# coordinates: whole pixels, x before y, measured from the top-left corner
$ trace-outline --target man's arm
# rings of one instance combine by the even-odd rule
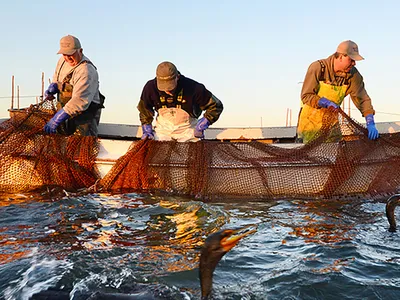
[[[320,63],[317,61],[310,65],[307,71],[303,84],[301,94],[301,99],[303,103],[315,108],[319,107],[318,102],[321,97],[317,95],[319,86],[319,81],[322,67]]]
[[[200,106],[200,108],[204,111],[204,116],[210,123],[210,125],[217,121],[219,118],[223,110],[223,105],[222,103],[215,95],[211,94],[211,96],[209,100],[204,106]]]
[[[153,91],[155,82],[154,80],[151,80],[147,82],[143,88],[141,95],[140,100],[137,106],[137,108],[139,111],[139,117],[142,125],[152,124],[155,114],[155,110],[154,103],[152,99],[155,95],[152,96]]]
[[[142,125],[148,124],[152,124],[152,121],[153,123],[155,113],[154,108],[147,104],[146,105],[146,101],[142,99],[140,99],[137,108],[139,111],[139,115],[140,121]]]

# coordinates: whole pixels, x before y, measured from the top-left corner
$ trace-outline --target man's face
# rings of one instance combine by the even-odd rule
[[[165,93],[171,96],[173,96],[176,89],[179,78],[179,75],[178,75],[174,78],[175,84],[175,88],[173,90],[169,91],[164,91]]]
[[[81,60],[83,55],[82,52],[83,52],[82,49],[78,49],[74,54],[70,55],[63,54],[63,57],[66,62],[72,67],[77,65]]]
[[[352,59],[348,56],[343,54],[338,58],[336,66],[336,71],[340,71],[348,73],[349,71],[350,73],[351,68],[356,65],[356,64],[355,60]]]

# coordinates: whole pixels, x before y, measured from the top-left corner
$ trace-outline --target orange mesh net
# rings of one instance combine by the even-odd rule
[[[47,101],[37,105],[33,105],[27,109],[18,111],[8,120],[0,123],[0,192],[23,192],[53,186],[57,186],[69,190],[77,190],[94,184],[99,177],[94,163],[99,150],[99,144],[96,137],[66,136],[57,134],[49,135],[44,133],[43,128],[46,123],[53,115],[55,111],[54,103]]]
[[[326,114],[321,131],[315,140],[308,144],[290,148],[281,147],[256,141],[245,142],[212,141],[206,140],[195,143],[190,142],[186,143],[154,141],[134,141],[127,153],[119,158],[111,170],[101,180],[96,167],[96,160],[99,150],[99,140],[93,137],[48,135],[43,132],[43,127],[55,111],[53,104],[45,102],[39,105],[35,105],[0,124],[0,158],[1,162],[0,191],[7,192],[27,191],[48,186],[58,186],[70,191],[86,188],[91,191],[123,192],[127,191],[148,192],[156,192],[160,191],[205,199],[242,197],[249,199],[302,198],[349,198],[357,196],[379,198],[397,192],[400,186],[400,133],[382,134],[378,140],[370,141],[367,136],[367,130],[341,111]],[[337,132],[341,132],[340,140],[332,141],[332,136],[338,137]]]
[[[101,189],[109,191],[135,190],[140,191],[164,191],[203,198],[230,197],[244,197],[254,199],[297,198],[342,198],[358,196],[380,197],[395,192],[400,187],[400,133],[390,134],[382,134],[378,140],[372,141],[368,139],[366,129],[347,116],[343,111],[339,111],[339,123],[330,127],[338,117],[337,113],[333,112],[327,115],[320,133],[314,141],[306,145],[293,148],[285,148],[259,142],[234,142],[204,141],[196,143],[188,143],[149,141],[140,141],[133,145],[126,155],[120,158],[112,169],[98,184]],[[342,133],[339,141],[329,142],[338,131]]]

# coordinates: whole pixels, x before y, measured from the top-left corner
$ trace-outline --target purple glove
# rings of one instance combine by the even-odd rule
[[[57,83],[51,83],[46,91],[45,91],[44,95],[46,100],[50,100],[54,99],[53,95],[59,93],[59,91]],[[49,97],[50,96],[52,97]]]
[[[198,138],[203,139],[204,137],[204,130],[205,130],[209,127],[210,123],[207,118],[201,117],[203,118],[199,119],[194,130],[194,136]]]
[[[378,138],[379,137],[379,133],[375,125],[374,118],[375,117],[371,114],[370,114],[365,117],[366,121],[366,123],[368,131],[368,137],[370,140],[374,140]]]
[[[323,97],[319,99],[318,104],[320,107],[327,108],[331,108],[336,109],[340,107],[335,103]]]
[[[48,121],[44,128],[44,131],[49,134],[53,134],[56,133],[57,127],[66,120],[71,117],[63,110],[65,109],[60,109],[53,117],[53,118]]]
[[[144,124],[143,126],[142,124],[142,129],[143,133],[141,139],[149,139],[153,140],[154,139],[154,135],[152,125],[150,124]]]

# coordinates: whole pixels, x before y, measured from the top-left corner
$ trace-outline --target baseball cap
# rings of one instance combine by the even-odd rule
[[[71,35],[68,35],[61,38],[60,43],[60,50],[56,53],[58,54],[73,55],[77,50],[81,48],[81,45],[79,39]]]
[[[364,59],[359,53],[358,47],[356,43],[350,40],[347,40],[340,43],[337,48],[337,52],[339,53],[348,55],[351,59],[356,60],[354,61],[364,60]]]
[[[161,63],[157,66],[156,72],[157,86],[157,88],[161,91],[171,91],[175,89],[176,87],[176,82],[175,80],[179,73],[176,67],[173,63],[166,61]]]

